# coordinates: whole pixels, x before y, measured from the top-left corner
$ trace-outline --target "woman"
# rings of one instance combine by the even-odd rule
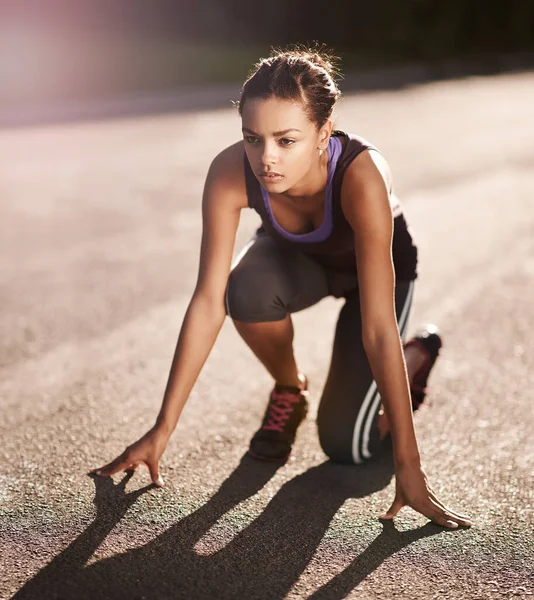
[[[286,461],[298,428],[307,411],[307,377],[299,371],[294,358],[291,313],[311,306],[327,295],[347,298],[336,327],[332,362],[318,412],[319,439],[326,454],[334,461],[361,463],[370,458],[380,447],[385,437],[391,435],[396,473],[396,496],[384,518],[392,518],[407,504],[442,526],[470,525],[470,518],[444,506],[433,492],[422,469],[411,413],[424,401],[426,380],[442,345],[438,333],[430,327],[402,347],[416,276],[417,252],[393,190],[388,165],[379,152],[362,138],[333,129],[332,112],[340,93],[334,81],[333,57],[321,52],[298,49],[275,52],[260,62],[244,84],[238,106],[244,139],[223,150],[210,165],[203,196],[203,230],[198,281],[182,325],[160,413],[153,428],[110,463],[92,472],[104,476],[146,464],[156,485],[163,485],[157,466],[196,379],[214,343],[227,313],[233,320],[238,331],[275,380],[263,422],[251,440],[249,453],[259,459]],[[231,259],[241,209],[254,208],[262,217],[262,226],[231,267]]]

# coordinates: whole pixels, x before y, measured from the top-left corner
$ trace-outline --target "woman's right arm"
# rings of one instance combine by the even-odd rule
[[[197,284],[185,316],[178,340],[161,409],[156,422],[156,427],[169,438],[174,429],[191,390],[213,346],[225,318],[225,295],[241,208],[246,207],[246,194],[241,173],[236,173],[230,152],[228,157],[219,155],[212,165],[207,177],[203,198],[203,228]]]
[[[112,462],[90,472],[105,476],[127,469],[134,469],[140,464],[144,464],[149,468],[154,484],[163,485],[159,472],[159,460],[175,427],[193,386],[214,344],[225,318],[225,295],[241,208],[247,207],[243,169],[242,144],[236,144],[221,152],[212,162],[205,183],[202,202],[202,216],[203,228],[197,284],[186,312],[179,335],[160,411],[153,428]]]

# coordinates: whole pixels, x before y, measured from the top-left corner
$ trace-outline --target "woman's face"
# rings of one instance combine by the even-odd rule
[[[245,149],[251,168],[262,185],[269,191],[276,193],[282,193],[305,182],[310,171],[319,164],[320,157],[318,148],[326,148],[331,126],[330,121],[318,131],[315,124],[310,121],[299,102],[274,98],[265,99],[251,98],[244,103],[242,114],[242,127]],[[266,173],[278,174],[271,177],[264,177]]]

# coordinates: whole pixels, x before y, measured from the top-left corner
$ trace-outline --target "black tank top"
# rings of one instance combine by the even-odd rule
[[[325,211],[324,222],[319,229],[323,230],[327,220],[330,221],[326,237],[317,234],[318,229],[310,234],[296,235],[284,232],[274,220],[266,195],[250,166],[246,153],[244,155],[245,179],[249,208],[253,209],[261,216],[262,224],[258,232],[266,232],[278,243],[298,250],[310,255],[326,268],[338,271],[356,271],[354,240],[354,233],[341,208],[341,187],[344,173],[350,163],[365,149],[377,149],[363,138],[338,130],[334,130],[329,145],[329,164],[332,165],[332,156],[337,159],[333,172],[329,173],[325,203]],[[394,217],[394,226],[392,246],[392,254],[397,280],[414,280],[417,276],[417,250],[404,217],[401,206],[397,198],[390,189],[390,201]],[[331,186],[331,202],[328,197],[329,185]]]

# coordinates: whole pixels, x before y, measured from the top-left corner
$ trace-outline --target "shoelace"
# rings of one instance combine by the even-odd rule
[[[264,426],[263,425],[263,430],[269,430],[283,432],[287,421],[293,412],[300,399],[300,394],[297,394],[289,392],[278,392],[274,390],[271,395],[271,401],[269,407],[268,417]]]

